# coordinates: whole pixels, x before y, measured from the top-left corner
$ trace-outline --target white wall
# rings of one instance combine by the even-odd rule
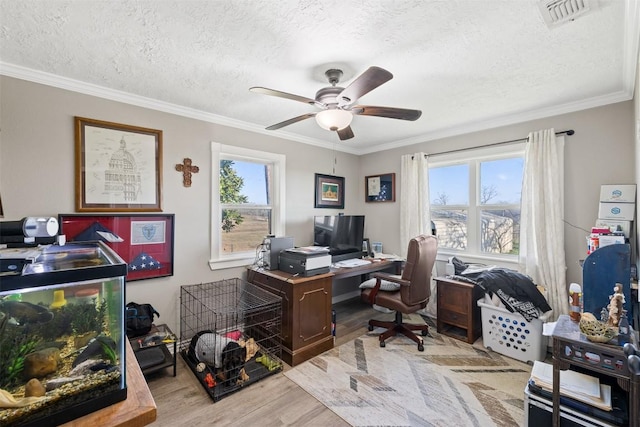
[[[637,186],[636,197],[636,204],[640,199],[638,196],[638,183],[640,183],[640,163],[640,55],[636,67],[636,77],[633,108],[634,123],[633,123],[635,138],[635,163],[636,167],[635,174],[635,182]],[[636,242],[635,247],[640,249],[640,227],[636,226]],[[640,267],[640,250],[637,250],[635,262],[636,266]],[[637,212],[635,217],[638,217]]]
[[[164,145],[163,164],[163,212],[176,214],[174,276],[130,282],[127,287],[127,301],[150,302],[161,312],[163,322],[178,331],[180,286],[242,276],[245,269],[211,271],[207,264],[209,256],[210,141],[287,154],[287,235],[294,237],[297,245],[312,244],[312,216],[336,214],[338,210],[313,208],[314,172],[342,176],[346,179],[345,214],[366,214],[365,234],[372,240],[384,242],[384,252],[399,252],[399,174],[401,154],[421,151],[432,153],[526,137],[530,131],[552,127],[557,130],[574,129],[577,133],[566,140],[566,221],[565,237],[569,281],[582,281],[578,262],[585,257],[585,237],[597,215],[599,185],[636,182],[634,139],[634,103],[627,102],[560,116],[365,155],[361,157],[231,128],[1,76],[0,88],[0,188],[6,221],[33,215],[52,215],[74,212],[74,142],[73,117],[78,116],[163,130]],[[364,203],[364,176],[397,172],[396,203]],[[200,169],[189,189],[182,186],[182,176],[173,167],[189,156]],[[333,295],[351,290],[346,284],[338,286]],[[334,154],[337,158],[336,169],[333,174]]]

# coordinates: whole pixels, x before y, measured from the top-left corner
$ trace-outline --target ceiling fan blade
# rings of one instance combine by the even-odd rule
[[[340,139],[341,140],[345,140],[350,139],[354,137],[354,134],[350,126],[348,126],[338,131],[337,132]]]
[[[357,105],[350,110],[353,114],[383,117],[397,119],[412,121],[416,120],[421,116],[422,112],[419,110],[407,109],[390,107]]]
[[[309,118],[313,117],[318,113],[307,113],[287,120],[270,126],[265,129],[268,130],[275,130],[292,124]]]
[[[388,71],[376,66],[372,66],[358,77],[336,97],[339,106],[343,107],[351,104],[361,97],[393,78],[393,75]]]
[[[301,102],[306,103],[314,106],[317,102],[313,99],[305,97],[284,92],[275,90],[262,87],[251,87],[249,90],[253,92],[267,95],[279,97]]]

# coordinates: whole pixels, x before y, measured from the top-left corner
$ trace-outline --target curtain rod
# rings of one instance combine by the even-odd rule
[[[511,140],[494,143],[473,147],[457,149],[435,153],[424,154],[427,156],[447,154],[474,149],[487,147],[496,146],[518,142],[523,142],[528,140],[528,137],[524,138],[517,139]],[[569,136],[573,135],[576,132],[572,129],[563,131],[555,132],[555,136],[565,134]]]

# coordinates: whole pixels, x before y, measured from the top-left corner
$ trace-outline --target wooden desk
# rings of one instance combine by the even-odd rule
[[[334,269],[329,273],[306,277],[295,276],[289,273],[278,270],[262,270],[250,268],[247,275],[248,281],[282,298],[282,358],[289,366],[294,366],[319,354],[334,347],[331,332],[332,288],[332,281],[371,273],[396,268],[396,262],[387,260],[351,268]]]
[[[114,426],[131,427],[141,427],[150,424],[156,420],[157,413],[156,405],[133,352],[128,340],[126,340],[126,361],[127,399],[61,425],[65,427],[80,427],[91,426],[110,427]]]
[[[371,261],[370,264],[354,267],[332,268],[330,272],[334,275],[333,279],[337,280],[357,276],[363,276],[375,272],[386,271],[388,270],[394,274],[400,274],[403,263],[403,261],[383,260]]]
[[[559,390],[560,384],[559,379],[561,370],[569,369],[573,365],[598,374],[614,378],[619,386],[629,394],[628,404],[629,408],[629,419],[631,427],[640,427],[640,377],[631,374],[628,368],[627,358],[621,346],[601,344],[588,341],[580,331],[578,323],[572,321],[568,315],[560,315],[553,333],[553,427],[560,426],[560,414],[559,405],[560,395]]]
[[[286,272],[278,270],[263,270],[249,269],[247,277],[248,281],[282,298],[282,358],[289,366],[294,366],[319,354],[334,347],[331,333],[332,272],[309,277],[298,277]]]

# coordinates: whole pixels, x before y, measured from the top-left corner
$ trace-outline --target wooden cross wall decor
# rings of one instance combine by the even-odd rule
[[[184,187],[190,187],[192,182],[191,178],[193,173],[199,173],[199,167],[192,164],[192,160],[189,158],[184,158],[182,164],[176,164],[175,167],[176,170],[183,173],[183,183]]]

